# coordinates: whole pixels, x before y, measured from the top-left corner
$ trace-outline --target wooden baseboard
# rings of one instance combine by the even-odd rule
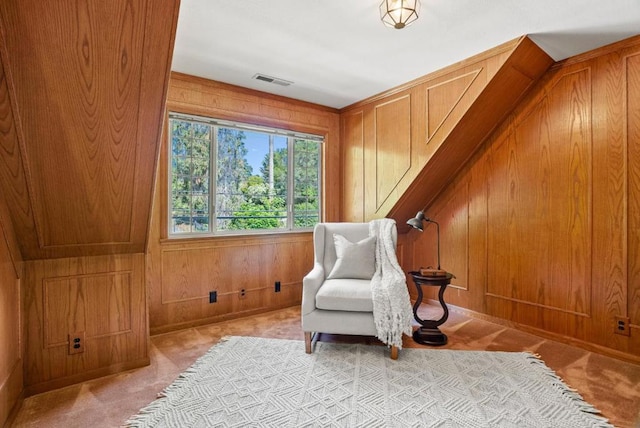
[[[146,366],[150,364],[150,358],[146,357],[138,360],[121,363],[89,371],[66,377],[31,385],[25,386],[24,392],[26,397],[75,384],[101,377],[119,373],[125,371]]]
[[[220,322],[249,317],[250,316],[264,314],[278,310],[298,305],[299,306],[300,302],[293,305],[289,302],[284,303],[284,304],[242,311],[232,312],[216,316],[186,322],[169,324],[160,326],[150,327],[150,335],[154,336],[171,332]]]
[[[483,320],[507,327],[509,327],[547,339],[573,346],[602,355],[614,358],[635,364],[640,364],[640,356],[627,353],[600,345],[588,342],[526,325],[514,322],[453,305],[447,304],[449,311],[462,314],[471,318]],[[429,299],[430,304],[439,305],[439,301]]]

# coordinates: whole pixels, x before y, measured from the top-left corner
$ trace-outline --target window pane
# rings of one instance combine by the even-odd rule
[[[170,184],[171,188],[169,220],[171,234],[270,230],[280,230],[310,228],[320,220],[320,142],[293,137],[288,131],[264,129],[210,119],[171,114],[170,119]],[[215,165],[215,171],[211,171],[211,165]],[[210,206],[210,201],[214,201],[216,205]]]
[[[250,131],[242,131],[220,128],[218,135],[218,175],[216,207],[217,217],[217,226],[219,230],[235,230],[274,229],[285,228],[287,224],[286,202],[287,198],[287,141],[285,137]]]
[[[172,131],[171,142],[171,233],[209,232],[209,196],[210,136],[210,126],[176,119],[170,119],[170,127]]]
[[[312,141],[296,139],[294,143],[294,190],[293,213],[294,228],[311,228],[319,221],[320,215],[319,182],[320,143]]]

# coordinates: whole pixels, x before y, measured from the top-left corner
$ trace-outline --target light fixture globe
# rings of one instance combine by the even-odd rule
[[[419,0],[383,0],[380,6],[380,13],[382,22],[387,26],[398,29],[402,29],[417,20],[420,6]]]

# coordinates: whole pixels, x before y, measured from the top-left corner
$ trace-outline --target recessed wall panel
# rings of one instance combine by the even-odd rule
[[[411,167],[411,97],[407,95],[378,105],[374,109],[376,155],[376,209],[381,206]]]
[[[591,309],[591,117],[591,74],[589,69],[584,69],[562,77],[529,115],[509,134],[496,144],[491,154],[491,161],[488,206],[488,270],[487,291],[490,296],[588,316]]]

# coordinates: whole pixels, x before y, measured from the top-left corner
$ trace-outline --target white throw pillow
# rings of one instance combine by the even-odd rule
[[[359,279],[371,279],[375,272],[375,253],[376,237],[372,236],[364,239],[354,244],[344,237],[338,234],[333,234],[334,238],[337,260],[327,279],[342,279],[346,278]]]

